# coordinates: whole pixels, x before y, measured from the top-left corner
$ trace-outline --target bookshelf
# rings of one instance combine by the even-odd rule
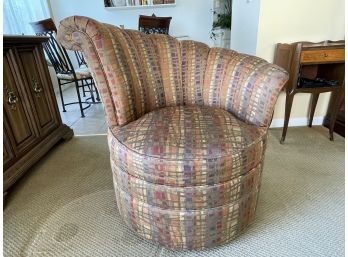
[[[104,4],[105,8],[110,9],[127,9],[146,8],[154,8],[167,7],[171,7],[176,6],[176,0],[104,0]]]

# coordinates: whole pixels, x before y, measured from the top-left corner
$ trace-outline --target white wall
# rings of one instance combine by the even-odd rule
[[[256,55],[269,61],[273,62],[275,47],[277,43],[290,43],[298,41],[309,41],[316,42],[326,40],[337,40],[344,39],[344,0],[262,0],[260,7],[258,35],[257,44]],[[296,94],[294,99],[291,117],[295,121],[305,121],[308,116],[310,98],[310,94]],[[315,114],[315,119],[319,124],[326,113],[329,101],[330,93],[320,95]],[[285,110],[285,93],[282,93],[279,98],[275,110],[274,117],[275,121],[278,119],[283,119]]]
[[[267,60],[272,62],[276,43],[289,43],[299,41],[311,41],[316,42],[326,40],[337,40],[344,39],[344,0],[261,0],[260,12],[259,27],[257,50],[257,55]]]
[[[231,48],[244,53],[254,54],[272,63],[276,43],[289,43],[297,41],[310,41],[335,40],[344,39],[344,0],[233,0]],[[173,16],[170,31],[173,36],[188,35],[191,39],[204,42],[212,47],[213,43],[209,36],[212,24],[213,16],[211,11],[213,7],[213,0],[177,0],[177,6],[168,8],[120,10],[108,10],[103,7],[103,0],[71,0],[67,1],[57,0],[50,0],[51,4],[53,17],[57,24],[62,19],[68,16],[75,15],[89,16],[100,21],[117,25],[125,25],[126,28],[137,29],[139,14],[150,15],[154,13],[159,16]],[[290,125],[305,125],[308,114],[310,98],[310,94],[296,94],[294,101],[291,116],[295,122],[290,121]],[[330,94],[326,93],[320,95],[315,114],[315,123],[319,124],[326,113]],[[285,106],[285,94],[281,93],[275,108],[274,119],[281,127]]]
[[[256,54],[259,19],[260,0],[232,0],[232,13],[231,36],[231,49],[235,50],[239,52],[254,55]]]
[[[170,34],[176,36],[187,35],[190,39],[199,41],[210,45],[214,44],[210,38],[210,32],[212,25],[213,16],[212,12],[213,4],[213,0],[176,0],[177,3],[175,7],[148,8],[119,10],[113,9],[105,9],[103,0],[63,0],[50,0],[51,7],[53,18],[58,26],[60,20],[68,16],[77,15],[88,16],[102,22],[113,24],[118,26],[123,25],[127,28],[134,29],[138,29],[138,19],[140,14],[147,15],[151,15],[154,13],[158,16],[173,16],[170,27]]]

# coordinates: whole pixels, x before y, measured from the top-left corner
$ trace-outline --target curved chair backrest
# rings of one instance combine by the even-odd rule
[[[46,19],[30,23],[36,35],[42,35],[51,37],[55,38],[54,37],[57,33],[57,29],[54,22],[51,18],[47,18],[49,19]],[[79,67],[86,66],[87,66],[87,64],[82,53],[79,51],[74,51],[76,57],[77,63]],[[62,47],[62,52],[64,48]]]
[[[169,34],[169,28],[172,17],[156,17],[154,14],[151,16],[140,15],[139,18],[138,30],[147,34]]]
[[[288,77],[287,72],[281,68],[257,57],[241,54],[229,49],[217,48],[210,48],[205,44],[193,41],[180,41],[170,36],[156,34],[148,35],[135,30],[124,30],[112,25],[100,23],[90,18],[79,16],[73,16],[63,20],[60,25],[57,38],[68,49],[83,51],[89,68],[93,75],[102,98],[109,126],[122,126],[157,108],[174,105],[206,105],[224,109],[232,113],[242,121],[259,126],[269,126],[276,100]]]

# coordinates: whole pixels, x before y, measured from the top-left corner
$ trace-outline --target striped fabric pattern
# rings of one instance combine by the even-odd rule
[[[209,48],[204,44],[192,41],[179,41],[167,35],[148,35],[132,30],[122,30],[115,26],[100,23],[90,18],[79,16],[74,16],[64,19],[61,23],[58,33],[58,39],[66,48],[76,50],[83,50],[89,67],[93,67],[95,71],[93,75],[100,89],[102,97],[107,105],[107,121],[110,126],[117,125],[122,126],[140,117],[145,113],[164,106],[199,104],[220,107],[232,113],[245,122],[260,126],[269,126],[276,100],[288,77],[286,71],[259,58],[238,53],[232,50],[219,48]],[[113,114],[108,114],[110,110],[115,110]],[[115,120],[111,115],[116,115],[116,125]],[[109,108],[109,104],[113,104],[113,108]]]
[[[209,52],[209,47],[205,44],[193,41],[188,41],[186,40],[181,42],[181,60],[182,80],[183,96],[185,104],[190,105],[203,105],[203,91],[204,77],[206,69],[207,64],[207,60]]]
[[[83,52],[102,99],[109,128],[108,140],[112,170],[118,209],[125,222],[140,236],[173,249],[202,249],[223,244],[230,241],[242,232],[254,217],[259,191],[268,129],[276,100],[289,75],[284,70],[259,58],[220,48],[210,48],[205,44],[193,41],[179,41],[167,35],[149,35],[133,30],[125,30],[81,16],[74,16],[63,19],[58,31],[58,39],[66,48]]]
[[[274,106],[279,94],[287,79],[282,69],[274,65],[269,64],[263,59],[248,55],[238,53],[227,49],[217,48],[210,49],[208,60],[206,74],[204,81],[204,105],[216,106],[224,109],[232,113],[242,120],[248,123],[260,126],[269,126],[271,121]]]
[[[160,34],[149,35],[153,40],[153,44],[155,45],[157,57],[160,63],[162,78],[165,94],[166,106],[176,105],[180,105],[184,104],[183,99],[182,81],[181,74],[181,55],[180,42],[174,38],[166,35]]]
[[[143,90],[134,98],[144,99],[144,109],[145,113],[158,108],[164,107],[166,106],[166,102],[163,83],[162,79],[160,62],[157,56],[156,47],[152,40],[152,38],[145,34],[139,33],[133,30],[128,30],[125,32],[129,35],[133,42],[137,42],[135,45],[139,57],[140,65],[139,70],[143,70],[143,79],[141,80],[144,85]]]

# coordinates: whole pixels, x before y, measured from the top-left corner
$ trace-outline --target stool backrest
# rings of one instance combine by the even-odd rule
[[[30,23],[36,35],[49,37],[49,40],[43,43],[43,47],[48,58],[51,63],[57,74],[75,74],[74,69],[70,59],[65,48],[58,43],[55,37],[57,30],[56,26],[51,18],[42,20]]]
[[[169,28],[172,17],[157,17],[153,14],[152,16],[148,16],[142,15],[139,16],[139,24],[138,30],[147,34],[169,34]]]

